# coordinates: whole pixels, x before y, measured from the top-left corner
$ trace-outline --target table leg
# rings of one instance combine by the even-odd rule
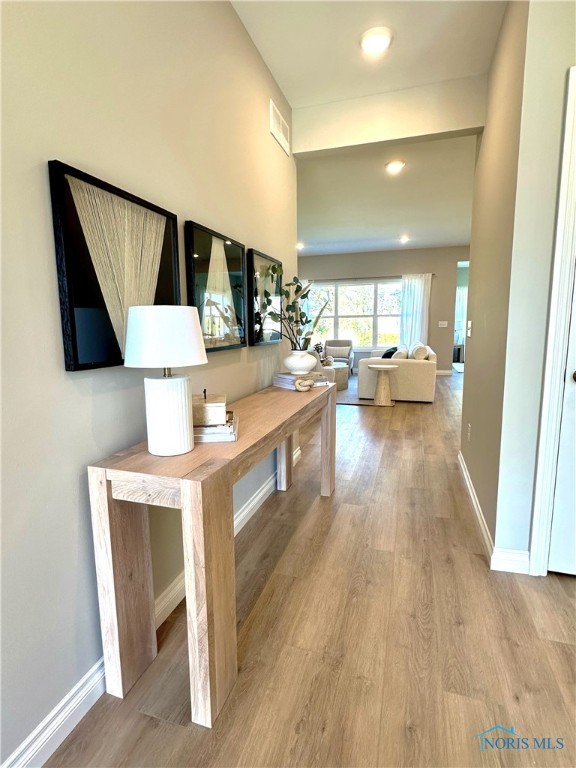
[[[191,693],[191,720],[198,724],[211,727],[225,702],[237,678],[237,655],[232,478],[228,462],[209,462],[181,481],[182,515]]]
[[[378,370],[376,390],[374,400],[374,404],[378,406],[395,406],[395,401],[391,400],[390,391],[390,383],[388,370]]]
[[[110,482],[106,478],[106,469],[91,466],[88,471],[99,602],[107,693],[123,698],[157,655],[150,539],[147,506],[113,499]]]
[[[335,452],[336,430],[336,387],[332,386],[330,389],[328,400],[321,413],[321,496],[331,496],[335,487]]]
[[[277,490],[282,491],[286,491],[292,485],[293,479],[293,435],[291,435],[278,445],[277,450]]]

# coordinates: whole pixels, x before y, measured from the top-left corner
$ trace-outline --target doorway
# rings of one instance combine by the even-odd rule
[[[457,275],[457,282],[455,304],[454,333],[453,364],[453,370],[458,373],[464,373],[467,309],[468,295],[469,261],[458,262]]]

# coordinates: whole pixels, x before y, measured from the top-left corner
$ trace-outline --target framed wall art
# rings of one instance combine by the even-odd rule
[[[177,232],[177,219],[175,215],[105,182],[59,161],[48,162],[66,371],[73,371],[122,365],[126,318],[129,305],[180,304]]]
[[[254,249],[247,249],[247,271],[249,288],[248,292],[247,315],[248,340],[250,345],[276,344],[282,341],[280,320],[274,321],[267,313],[262,311],[263,303],[267,304],[268,309],[280,313],[282,296],[281,295],[282,279],[281,275],[282,263],[275,259]]]
[[[208,352],[241,347],[246,345],[245,299],[245,247],[239,242],[191,221],[185,221],[185,254],[188,303],[198,308],[205,346]]]

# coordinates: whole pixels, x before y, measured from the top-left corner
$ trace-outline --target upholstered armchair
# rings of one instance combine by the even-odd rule
[[[334,383],[335,381],[335,370],[329,367],[322,366],[321,362],[321,358],[316,350],[309,350],[309,353],[313,355],[317,360],[316,367],[312,370],[323,374],[329,382]]]
[[[349,364],[350,374],[353,370],[354,354],[352,346],[353,340],[335,339],[331,340],[327,340],[324,345],[324,355],[333,357],[335,362],[345,362]]]

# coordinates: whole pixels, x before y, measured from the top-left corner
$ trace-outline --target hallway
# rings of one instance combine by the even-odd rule
[[[213,730],[190,724],[185,609],[182,603],[159,630],[159,657],[123,701],[105,694],[46,765],[53,766],[247,766],[365,766],[575,766],[575,578],[551,575],[544,579],[490,572],[457,462],[462,376],[438,377],[435,404],[398,403],[392,408],[338,406],[336,491],[332,498],[319,498],[319,429],[316,421],[301,435],[302,454],[291,490],[271,496],[236,538],[236,564],[240,677]],[[480,749],[478,734],[496,725],[515,729],[516,737],[526,739],[530,749]],[[563,750],[533,748],[533,739],[563,739]]]

